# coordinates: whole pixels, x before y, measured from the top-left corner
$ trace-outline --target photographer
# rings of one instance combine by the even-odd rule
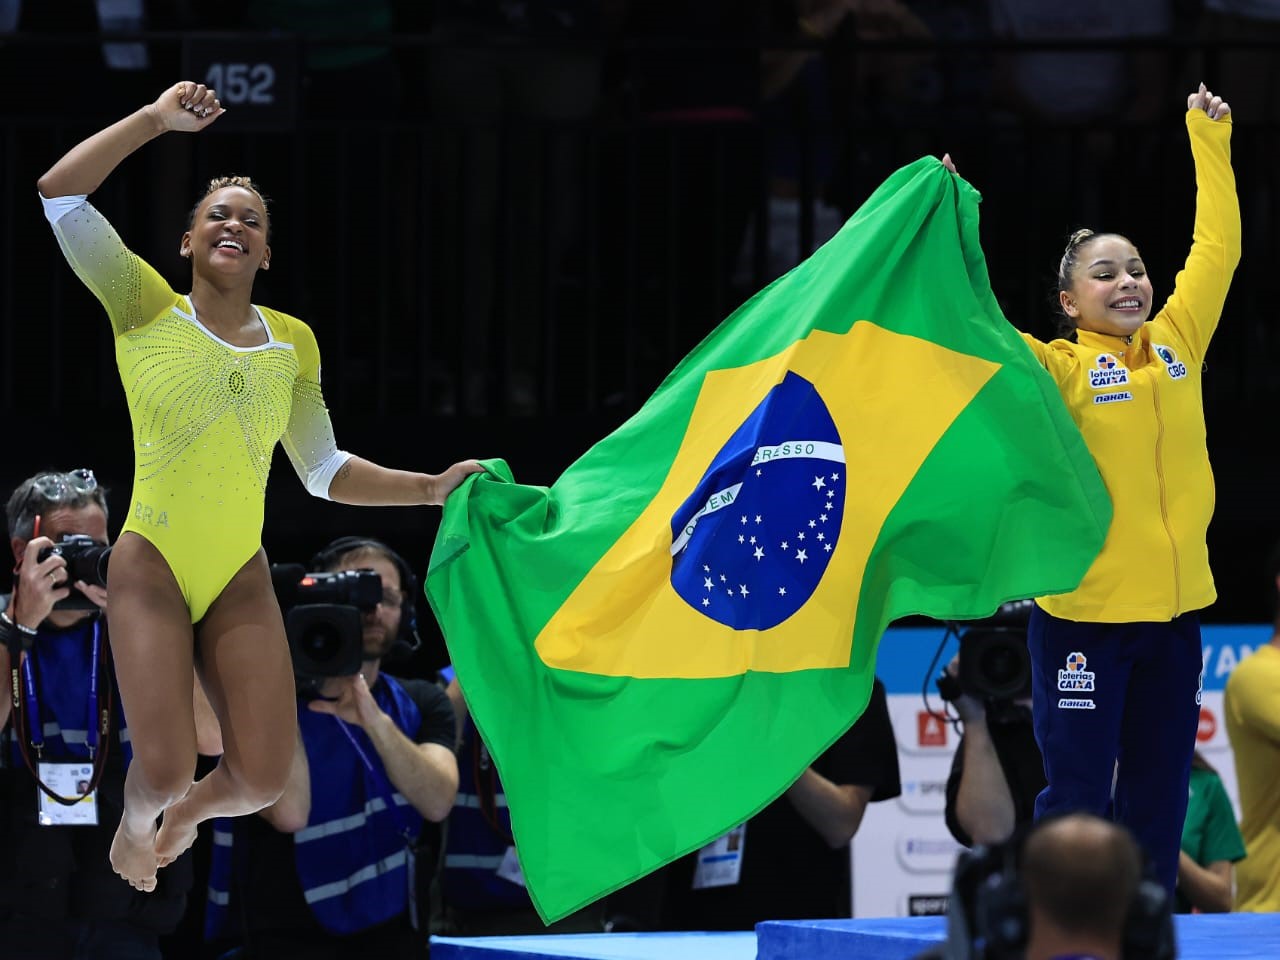
[[[961,652],[952,660],[939,684],[943,697],[953,704],[963,728],[946,787],[946,823],[955,840],[966,846],[1000,843],[1010,838],[1016,828],[1032,822],[1036,797],[1046,784],[1041,755],[1035,740],[1030,705],[1029,657],[1025,649],[1025,607],[1007,603],[990,622],[973,626],[961,636]]]
[[[106,620],[105,557],[108,541],[106,496],[90,470],[39,473],[23,482],[7,501],[7,525],[16,568],[13,598],[0,618],[0,727],[4,727],[0,777],[0,945],[8,960],[112,957],[161,958],[158,938],[173,931],[184,913],[192,875],[189,853],[161,875],[154,893],[138,892],[112,871],[107,854],[122,809],[124,780],[131,753],[110,664]],[[37,777],[44,788],[73,802],[62,804],[37,786]],[[21,700],[13,704],[11,679],[16,677]],[[208,748],[210,730],[198,734],[203,748]]]
[[[370,603],[361,589],[354,601],[338,600],[358,626],[359,639],[341,633],[333,663],[341,664],[341,647],[355,640],[362,662],[344,675],[314,660],[329,650],[333,633],[319,632],[308,639],[297,634],[301,606],[289,610],[288,625],[296,672],[301,661],[331,674],[322,678],[299,674],[297,715],[300,734],[286,788],[280,799],[257,816],[217,821],[206,927],[208,939],[237,943],[233,956],[251,958],[424,957],[427,921],[417,916],[417,895],[439,853],[439,824],[451,810],[458,784],[454,712],[442,689],[424,680],[398,680],[381,671],[383,659],[398,645],[409,644],[413,638],[414,580],[405,562],[386,545],[369,539],[341,538],[316,557],[297,595],[327,586],[320,573],[372,570],[381,588]]]

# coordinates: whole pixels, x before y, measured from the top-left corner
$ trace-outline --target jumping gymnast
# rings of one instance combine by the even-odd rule
[[[153,890],[157,871],[190,845],[202,820],[251,813],[276,801],[286,784],[296,736],[294,682],[284,629],[261,543],[266,482],[275,443],[279,441],[311,494],[353,505],[441,504],[466,476],[482,469],[475,461],[458,462],[437,476],[389,469],[338,450],[320,388],[318,347],[310,328],[295,318],[250,302],[255,275],[270,266],[269,216],[262,194],[247,177],[216,178],[191,213],[179,252],[192,263],[191,294],[177,295],[155,270],[130,251],[87,198],[127,155],[166,131],[199,132],[225,113],[212,89],[179,81],[155,101],[76,145],[37,182],[59,245],[76,274],[102,302],[112,322],[117,360],[131,413],[135,455],[133,502],[110,561],[108,615],[119,685],[135,753],[124,788],[124,812],[109,854],[113,868],[137,889]],[[223,730],[224,753],[216,769],[193,785],[197,740],[192,705],[193,667],[198,669]]]

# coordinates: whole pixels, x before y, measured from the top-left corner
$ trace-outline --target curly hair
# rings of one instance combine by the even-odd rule
[[[264,192],[250,177],[238,175],[216,177],[211,179],[190,210],[188,215],[186,228],[189,232],[194,226],[197,213],[202,203],[213,193],[227,187],[239,187],[250,191],[257,195],[262,202],[264,215],[266,219],[267,237],[269,242],[271,221],[269,206],[269,200]]]

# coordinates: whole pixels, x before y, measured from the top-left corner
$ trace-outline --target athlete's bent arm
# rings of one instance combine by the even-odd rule
[[[121,161],[152,139],[170,130],[193,132],[201,130],[224,112],[213,91],[202,85],[184,81],[171,86],[155,102],[144,107],[79,143],[54,164],[37,182],[40,193],[46,198],[89,194],[96,190]],[[185,108],[181,115],[160,109],[161,105],[170,105],[176,101]]]

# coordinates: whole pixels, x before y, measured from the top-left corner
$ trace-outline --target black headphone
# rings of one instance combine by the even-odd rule
[[[945,956],[951,960],[1015,960],[1022,957],[1029,937],[1029,916],[1027,899],[1019,868],[1022,847],[1029,830],[1023,829],[1002,845],[978,846],[959,855],[948,910],[948,932]],[[1122,960],[1175,960],[1176,944],[1170,896],[1163,885],[1155,879],[1148,859],[1124,921]]]
[[[345,536],[334,540],[315,555],[311,560],[309,569],[316,571],[331,571],[345,555],[361,550],[369,550],[384,556],[395,566],[399,574],[403,599],[401,604],[399,630],[387,659],[407,656],[418,650],[421,644],[417,629],[417,579],[407,562],[394,550],[380,540],[363,537]]]

